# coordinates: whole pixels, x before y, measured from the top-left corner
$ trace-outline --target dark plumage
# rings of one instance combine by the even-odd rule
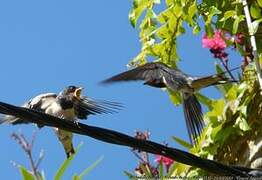
[[[82,88],[74,86],[68,86],[62,91],[58,94],[50,93],[41,94],[33,98],[27,102],[21,107],[23,107],[35,110],[49,114],[58,117],[71,121],[77,121],[77,119],[87,119],[88,115],[93,115],[105,113],[111,113],[115,112],[121,108],[121,105],[118,103],[103,101],[96,101],[89,98],[81,95]],[[56,134],[60,141],[63,145],[67,155],[67,157],[74,153],[74,150],[72,142],[72,138],[73,136],[71,132],[66,131],[56,128],[55,130]],[[7,123],[15,125],[16,124],[20,124],[31,123],[27,119],[6,115],[1,121],[1,123]],[[37,123],[37,127],[43,127],[43,124]]]
[[[196,97],[194,93],[201,89],[212,85],[221,84],[225,83],[229,81],[223,74],[212,75],[203,77],[196,77],[190,76],[177,69],[171,68],[164,64],[160,62],[153,63],[148,63],[138,67],[125,72],[121,73],[101,82],[104,84],[117,82],[124,81],[143,80],[145,85],[152,86],[158,88],[168,88],[174,92],[178,92],[182,95],[184,112],[187,127],[191,142],[191,143],[195,143],[196,139],[202,131],[204,124],[201,106]]]

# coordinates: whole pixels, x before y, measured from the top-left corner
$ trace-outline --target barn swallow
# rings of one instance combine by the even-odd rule
[[[76,122],[80,119],[87,119],[88,115],[92,115],[106,113],[110,113],[114,112],[122,106],[120,104],[107,101],[95,101],[87,97],[81,95],[83,88],[74,86],[68,86],[62,91],[58,95],[54,93],[49,93],[41,94],[33,98],[24,104],[22,107],[33,109],[42,112],[61,118],[71,121]],[[67,157],[68,157],[75,153],[72,141],[73,135],[71,132],[63,130],[58,128],[54,128],[55,133],[59,140],[62,144],[66,153]],[[2,121],[2,123],[18,124],[31,123],[26,119],[22,119],[14,116],[6,115]],[[40,123],[36,124],[40,128],[44,126]]]
[[[167,88],[174,92],[178,92],[181,94],[183,102],[183,107],[187,128],[191,143],[195,144],[197,138],[201,133],[204,126],[204,122],[203,117],[201,105],[195,95],[196,92],[201,89],[213,85],[222,84],[226,83],[230,80],[224,76],[223,73],[219,74],[202,77],[197,77],[188,75],[177,69],[174,69],[169,67],[163,63],[159,62],[153,62],[151,63],[147,63],[138,67],[116,75],[106,80],[102,81],[102,84],[112,83],[122,81],[128,81],[141,80],[145,81],[144,84],[158,88]]]

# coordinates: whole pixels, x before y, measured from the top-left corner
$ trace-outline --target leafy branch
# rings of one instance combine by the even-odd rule
[[[253,60],[255,61],[255,65],[257,73],[258,79],[260,86],[261,90],[262,88],[262,69],[259,61],[259,57],[258,57],[256,41],[255,36],[256,30],[253,28],[255,28],[252,22],[250,14],[248,5],[246,0],[242,0],[242,2],[246,19],[247,24],[250,38],[251,46],[252,46],[254,59]]]

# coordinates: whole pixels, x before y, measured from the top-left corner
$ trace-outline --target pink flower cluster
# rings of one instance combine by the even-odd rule
[[[202,39],[202,44],[204,48],[209,48],[211,53],[213,54],[215,58],[219,58],[223,60],[227,60],[227,58],[228,54],[225,51],[225,50],[227,46],[225,41],[223,37],[223,34],[221,30],[217,30],[213,36],[214,37],[209,37],[205,34]]]
[[[222,37],[222,32],[221,30],[217,30],[216,32],[215,30],[215,33],[213,37],[209,38],[206,34],[204,35],[202,40],[202,44],[204,48],[215,49],[224,49],[226,48],[226,44],[223,38]]]
[[[161,155],[156,155],[156,159],[155,160],[158,164],[163,163],[166,167],[166,169],[170,169],[169,168],[174,162],[175,161],[171,159],[163,156]]]

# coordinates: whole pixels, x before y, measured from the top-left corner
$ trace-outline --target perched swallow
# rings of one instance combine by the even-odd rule
[[[170,158],[177,162],[200,168],[216,175],[225,176],[231,177],[231,179],[239,179],[239,177],[245,177],[249,178],[262,176],[262,169],[253,169],[245,167],[225,165],[216,161],[203,158],[187,152],[174,148],[168,147],[164,145],[148,140],[138,139],[116,131],[112,130],[88,125],[80,123],[77,124],[71,121],[69,121],[32,109],[21,107],[14,106],[6,103],[0,102],[0,113],[15,116],[21,119],[26,119],[33,123],[41,124],[45,126],[56,127],[60,129],[74,133],[83,135],[88,136],[107,143],[119,145],[126,146],[141,150],[149,153],[162,155],[166,157]]]
[[[151,63],[147,63],[143,65],[125,72],[121,73],[103,81],[102,82],[103,84],[108,83],[112,83],[122,81],[126,81],[141,80],[145,81],[144,84],[158,88],[167,88],[174,92],[178,92],[182,95],[183,103],[184,114],[186,122],[187,128],[191,143],[195,144],[197,138],[201,133],[204,126],[204,123],[201,106],[198,100],[195,95],[195,92],[203,88],[213,85],[222,84],[228,82],[228,78],[227,78],[221,74],[213,75],[202,77],[196,77],[188,75],[177,69],[171,68],[164,64],[160,62],[155,62]]]
[[[122,106],[120,104],[106,101],[95,101],[91,99],[81,95],[82,89],[84,88],[73,86],[67,86],[63,91],[58,94],[51,93],[41,94],[33,98],[24,104],[22,107],[33,109],[42,112],[61,118],[65,119],[70,121],[77,122],[77,119],[86,119],[90,115],[105,113],[110,113],[114,112]],[[75,153],[74,148],[72,142],[73,135],[71,132],[63,130],[58,128],[54,128],[56,134],[59,140],[62,144],[65,150],[67,157]],[[23,119],[18,117],[7,115],[2,121],[2,123],[17,124],[32,123],[26,119]],[[38,127],[43,127],[43,124],[37,123]]]

